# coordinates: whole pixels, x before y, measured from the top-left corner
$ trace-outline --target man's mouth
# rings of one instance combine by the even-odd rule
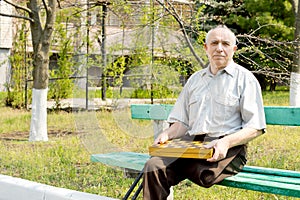
[[[221,58],[225,58],[225,56],[221,55],[215,55],[212,57],[218,59]]]

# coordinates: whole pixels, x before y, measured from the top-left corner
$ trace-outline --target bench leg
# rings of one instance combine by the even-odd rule
[[[142,170],[131,186],[127,192],[122,200],[127,200],[130,195],[142,177],[143,175],[143,170]],[[140,192],[142,188],[142,185],[140,185],[138,189],[135,193],[133,198],[132,198],[133,200],[136,199]]]
[[[122,200],[127,200],[134,189],[142,177],[143,176],[143,172],[142,170],[131,186]],[[132,198],[132,200],[136,200],[136,199],[140,193],[143,188],[143,186],[144,185],[140,184],[137,190],[134,194]],[[168,197],[167,196],[167,200],[173,200],[173,187],[170,187],[170,193]]]
[[[132,200],[136,200],[136,199],[143,188],[143,186],[141,183],[138,188],[138,190],[137,190],[132,198]]]

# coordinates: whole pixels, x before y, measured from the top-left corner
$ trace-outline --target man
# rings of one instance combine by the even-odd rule
[[[170,192],[169,188],[177,184],[184,179],[188,179],[197,184],[204,187],[209,187],[227,177],[238,173],[246,163],[246,144],[250,141],[263,133],[266,126],[260,85],[252,73],[234,62],[233,55],[237,48],[236,43],[236,38],[233,32],[225,26],[221,25],[211,30],[207,33],[206,39],[204,47],[209,60],[209,66],[193,74],[189,79],[178,98],[167,120],[172,125],[160,134],[153,143],[164,143],[168,140],[179,138],[184,138],[192,140],[201,140],[210,141],[205,148],[214,148],[214,153],[212,157],[206,160],[202,159],[173,158],[159,157],[153,157],[147,161],[144,168],[143,191],[144,199],[150,199],[155,200],[166,199]]]

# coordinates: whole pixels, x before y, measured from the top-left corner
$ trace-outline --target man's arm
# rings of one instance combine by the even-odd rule
[[[209,148],[209,147],[213,147],[215,151],[213,157],[209,159],[206,160],[210,162],[215,162],[217,161],[225,158],[229,149],[235,146],[245,144],[262,134],[262,130],[258,130],[251,128],[244,128],[239,131],[230,135],[227,136],[220,139],[215,143],[208,144],[206,147]]]
[[[174,122],[169,128],[164,131],[155,139],[154,144],[163,143],[164,143],[168,140],[169,140],[181,137],[182,136],[187,132],[187,128],[180,122]]]

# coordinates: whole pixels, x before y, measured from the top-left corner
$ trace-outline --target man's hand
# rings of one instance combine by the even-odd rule
[[[246,144],[250,141],[262,134],[263,132],[262,130],[258,130],[251,128],[243,128],[237,132],[226,136],[218,140],[213,141],[203,147],[208,148],[214,148],[214,154],[212,158],[208,159],[206,160],[210,162],[215,162],[221,160],[225,158],[229,149],[235,146]]]
[[[229,144],[225,141],[227,140],[217,139],[219,140],[214,140],[209,143],[203,146],[206,148],[214,148],[214,153],[212,157],[212,158],[207,159],[208,162],[215,162],[224,159],[226,156],[229,148]]]
[[[154,144],[164,143],[168,140],[169,140],[182,137],[185,133],[186,133],[187,129],[181,122],[174,122],[169,128],[165,130],[155,139]]]
[[[163,132],[155,139],[154,144],[160,144],[167,143],[165,142],[169,140],[169,137],[167,133],[165,132]]]

